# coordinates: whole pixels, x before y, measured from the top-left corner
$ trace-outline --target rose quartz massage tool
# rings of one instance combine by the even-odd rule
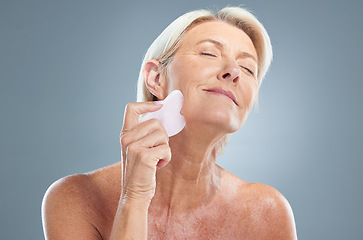
[[[182,93],[178,90],[173,90],[164,100],[155,102],[158,103],[163,104],[162,108],[154,112],[148,113],[141,117],[139,121],[140,123],[150,119],[154,118],[158,119],[166,130],[169,137],[173,136],[180,132],[184,128],[185,124],[185,119],[180,113],[183,103],[183,97]]]

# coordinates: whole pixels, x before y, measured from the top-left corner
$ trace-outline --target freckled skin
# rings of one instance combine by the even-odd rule
[[[156,184],[155,193],[148,208],[147,223],[147,239],[243,239],[264,240],[269,239],[290,240],[297,239],[294,218],[289,202],[275,189],[263,184],[245,182],[218,166],[216,162],[217,154],[214,149],[219,140],[228,133],[233,133],[242,127],[247,117],[258,91],[258,86],[254,75],[258,71],[256,62],[250,58],[241,57],[241,52],[257,59],[257,55],[251,40],[242,30],[223,22],[206,22],[193,27],[186,35],[168,68],[166,74],[160,76],[160,86],[156,87],[155,94],[166,96],[172,90],[178,89],[184,94],[184,103],[182,113],[186,121],[186,126],[181,132],[168,139],[171,152],[171,160],[167,165],[156,170],[155,179]],[[121,193],[121,162],[89,173],[70,176],[60,180],[48,190],[43,213],[46,218],[46,228],[49,236],[58,234],[62,237],[69,233],[73,237],[72,230],[89,239],[109,239],[118,207]],[[232,92],[236,99],[236,104],[226,95],[207,93],[205,89],[219,87]],[[233,161],[242,161],[237,156]]]
[[[248,183],[240,179],[219,167],[223,175],[221,183],[221,191],[210,202],[202,203],[199,207],[186,211],[182,211],[174,212],[164,206],[155,205],[151,204],[149,208],[148,225],[148,239],[232,239],[295,239],[293,233],[287,237],[273,238],[275,230],[281,229],[281,225],[290,225],[281,221],[286,221],[286,216],[282,214],[280,219],[279,214],[268,216],[269,211],[283,211],[283,208],[278,208],[271,210],[272,206],[275,201],[281,202],[281,194],[271,187],[262,184],[254,183]],[[82,187],[84,191],[92,186],[93,190],[84,195],[93,206],[94,216],[98,216],[92,218],[92,224],[96,226],[104,239],[108,239],[111,229],[114,215],[117,209],[119,195],[119,191],[115,191],[120,185],[120,181],[114,177],[120,175],[120,165],[118,163],[108,167],[98,170],[87,176],[82,176],[87,178],[87,184]],[[288,221],[293,221],[292,213],[288,213]],[[96,192],[94,188],[101,190]]]

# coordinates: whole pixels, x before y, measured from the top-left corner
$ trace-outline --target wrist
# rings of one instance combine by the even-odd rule
[[[139,198],[127,196],[121,196],[119,203],[120,206],[133,208],[134,209],[146,210],[149,208],[151,201],[152,200],[141,198]]]

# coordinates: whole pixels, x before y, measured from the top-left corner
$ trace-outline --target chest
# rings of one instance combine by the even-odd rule
[[[242,237],[247,235],[246,229],[241,228],[241,218],[238,214],[227,209],[223,209],[223,211],[216,209],[209,212],[201,214],[199,213],[189,215],[176,218],[163,216],[162,214],[157,215],[150,213],[148,219],[148,239],[154,240],[158,239],[232,239],[245,239]]]
[[[173,239],[198,239],[202,240],[207,239],[227,239],[232,240],[236,239],[241,240],[246,239],[256,239],[257,234],[263,230],[260,219],[261,215],[254,211],[250,211],[246,209],[242,209],[238,207],[229,206],[227,207],[215,207],[202,212],[197,211],[176,217],[160,209],[149,209],[148,216],[148,240]],[[100,230],[104,239],[108,239],[112,228],[113,221],[117,208],[116,204],[112,210],[108,211],[109,214],[104,215]]]

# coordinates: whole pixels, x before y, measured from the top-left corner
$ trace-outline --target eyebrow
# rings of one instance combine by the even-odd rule
[[[224,48],[224,46],[221,42],[211,39],[205,39],[200,41],[196,44],[198,45],[205,42],[209,42],[221,48]],[[247,52],[241,52],[240,51],[239,56],[246,58],[246,57],[249,58],[253,59],[257,64],[257,59],[251,54]]]

